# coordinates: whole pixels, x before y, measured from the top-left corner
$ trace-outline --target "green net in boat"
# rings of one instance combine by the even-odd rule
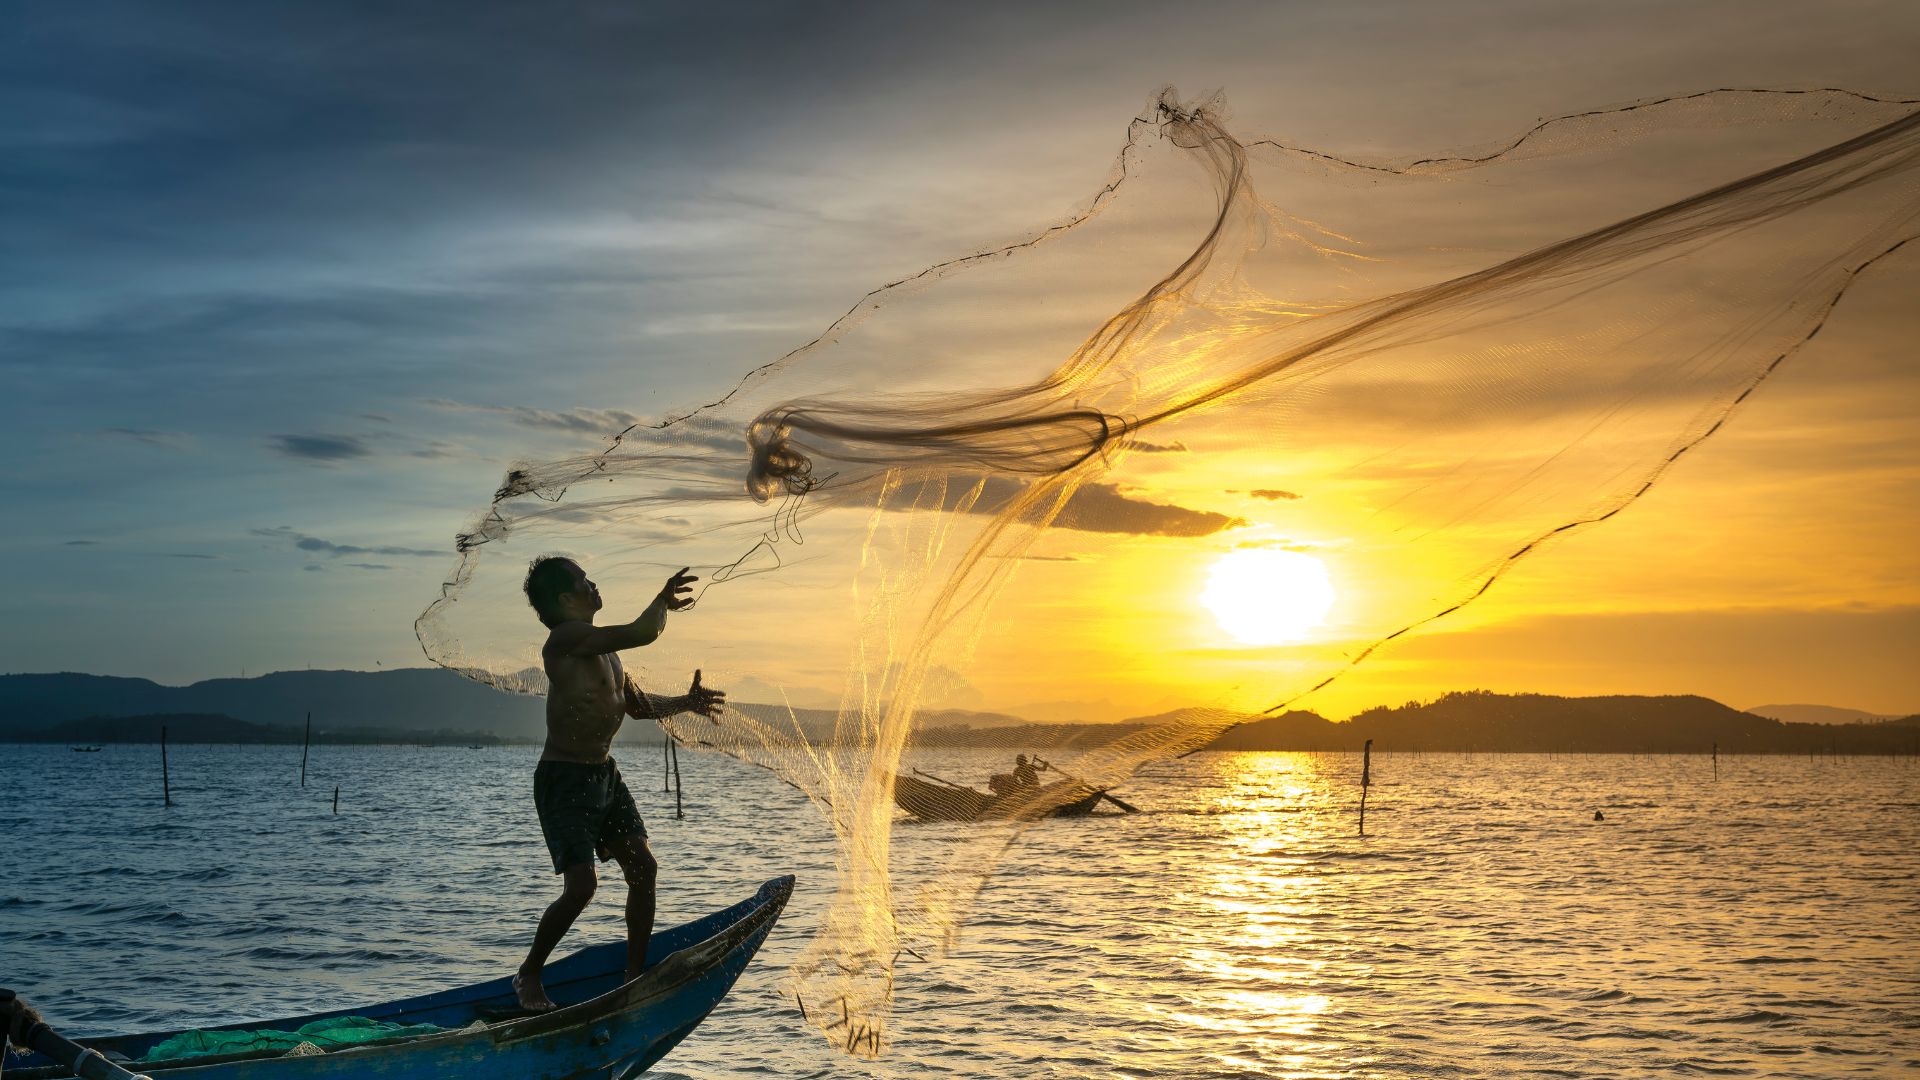
[[[318,1020],[291,1031],[267,1029],[255,1030],[191,1030],[174,1035],[156,1045],[143,1056],[143,1062],[193,1057],[267,1051],[290,1051],[305,1042],[326,1051],[378,1040],[431,1034],[446,1030],[434,1024],[403,1025],[360,1017],[351,1016]]]

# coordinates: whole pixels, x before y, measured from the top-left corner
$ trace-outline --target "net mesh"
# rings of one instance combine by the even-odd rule
[[[154,1045],[141,1059],[150,1062],[222,1055],[277,1052],[289,1056],[319,1056],[329,1051],[376,1041],[405,1038],[438,1033],[445,1030],[433,1024],[406,1025],[357,1017],[337,1017],[313,1022],[292,1031],[269,1029],[235,1030],[190,1030],[176,1034]]]
[[[689,564],[703,577],[695,610],[675,615],[663,640],[627,658],[649,689],[673,692],[695,666],[741,702],[714,721],[683,715],[666,723],[676,738],[768,767],[807,795],[834,829],[840,873],[833,905],[792,973],[794,993],[813,1024],[849,1053],[883,1053],[900,958],[938,956],[1009,844],[1036,817],[1089,810],[1146,761],[1196,750],[1253,713],[1283,709],[1409,630],[1457,610],[1557,538],[1613,517],[1719,426],[1773,369],[1816,334],[1857,276],[1906,244],[1916,228],[1920,119],[1914,104],[1841,91],[1719,91],[1552,118],[1501,144],[1446,156],[1370,162],[1228,133],[1219,101],[1184,103],[1168,90],[1133,120],[1111,177],[1079,214],[1020,241],[944,263],[868,294],[819,338],[719,389],[711,403],[618,433],[597,453],[517,466],[461,541],[459,566],[417,625],[429,658],[504,689],[541,693],[537,633],[518,588],[529,558],[558,551],[581,559],[608,597],[650,598],[668,572]],[[1333,605],[1313,632],[1282,643],[1215,642],[1213,703],[1130,723],[1002,725],[958,714],[975,671],[1095,672],[1124,690],[1134,671],[1165,670],[1193,633],[1190,567],[1239,548],[1308,556],[1334,585]],[[929,755],[982,744],[1039,753],[1038,775],[940,775]],[[891,841],[902,815],[976,823],[936,854],[897,852]]]

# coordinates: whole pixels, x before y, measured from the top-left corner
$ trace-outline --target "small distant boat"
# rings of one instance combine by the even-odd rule
[[[68,1064],[83,1056],[85,1077],[174,1076],[196,1080],[288,1080],[318,1076],[334,1080],[488,1080],[499,1077],[628,1079],[645,1071],[688,1035],[726,995],[767,936],[792,893],[793,877],[771,879],[750,899],[686,924],[654,934],[647,971],[632,982],[622,983],[626,943],[619,941],[585,948],[547,966],[544,982],[558,1009],[538,1015],[520,1012],[508,977],[391,1003],[279,1020],[225,1025],[213,1030],[295,1030],[319,1020],[351,1016],[411,1025],[437,1024],[439,1032],[367,1043],[310,1056],[271,1050],[143,1062],[138,1059],[177,1031],[88,1039],[84,1049],[41,1026],[29,1038],[34,1052],[5,1066],[5,1080],[64,1080],[77,1074]],[[0,990],[0,1003],[14,995]]]
[[[93,753],[100,752],[102,747],[98,745],[91,745],[89,746],[70,746],[69,748],[72,752],[81,753]]]
[[[1075,780],[1062,780],[1027,791],[996,795],[933,778],[925,780],[910,776],[896,776],[894,788],[895,803],[916,818],[932,821],[965,821],[999,819],[1087,816],[1106,795],[1104,789],[1097,790]]]

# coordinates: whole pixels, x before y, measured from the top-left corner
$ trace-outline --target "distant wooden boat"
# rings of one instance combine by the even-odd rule
[[[98,745],[93,745],[89,746],[70,746],[70,751],[78,753],[96,753],[101,751],[102,747]]]
[[[896,776],[893,795],[897,804],[916,818],[935,821],[964,821],[998,819],[1076,816],[1090,815],[1105,793],[1072,780],[1064,780],[1038,787],[1029,792],[995,795],[960,785],[929,781],[910,776]]]
[[[792,893],[793,877],[771,879],[750,900],[653,935],[648,971],[624,985],[625,941],[588,947],[546,966],[545,987],[560,1008],[543,1014],[520,1013],[509,977],[396,1002],[278,1020],[225,1025],[213,1030],[295,1030],[314,1021],[351,1016],[396,1023],[439,1025],[441,1032],[369,1043],[308,1056],[269,1051],[144,1061],[137,1060],[176,1031],[86,1040],[83,1045],[136,1074],[197,1080],[289,1080],[321,1076],[333,1080],[475,1080],[503,1077],[625,1079],[641,1074],[687,1036],[726,995],[765,939]],[[5,1080],[54,1080],[76,1075],[51,1053],[74,1045],[55,1035],[33,1041],[37,1052],[7,1063]],[[126,1072],[97,1072],[106,1063],[89,1057],[86,1076],[127,1076]]]

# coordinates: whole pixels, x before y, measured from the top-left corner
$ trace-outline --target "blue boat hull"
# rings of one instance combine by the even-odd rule
[[[645,974],[624,985],[625,942],[588,947],[547,966],[545,980],[550,996],[561,1008],[546,1014],[497,1020],[517,1008],[509,977],[391,1003],[291,1018],[240,1023],[204,1030],[293,1029],[330,1017],[359,1016],[405,1024],[429,1023],[453,1030],[305,1056],[235,1055],[133,1063],[174,1031],[81,1040],[136,1072],[187,1080],[292,1080],[379,1077],[400,1080],[588,1080],[617,1080],[638,1075],[663,1057],[704,1019],[732,987],[770,931],[791,894],[792,876],[769,880],[750,900],[653,935]],[[73,1074],[40,1056],[8,1062],[6,1080],[56,1080]]]

